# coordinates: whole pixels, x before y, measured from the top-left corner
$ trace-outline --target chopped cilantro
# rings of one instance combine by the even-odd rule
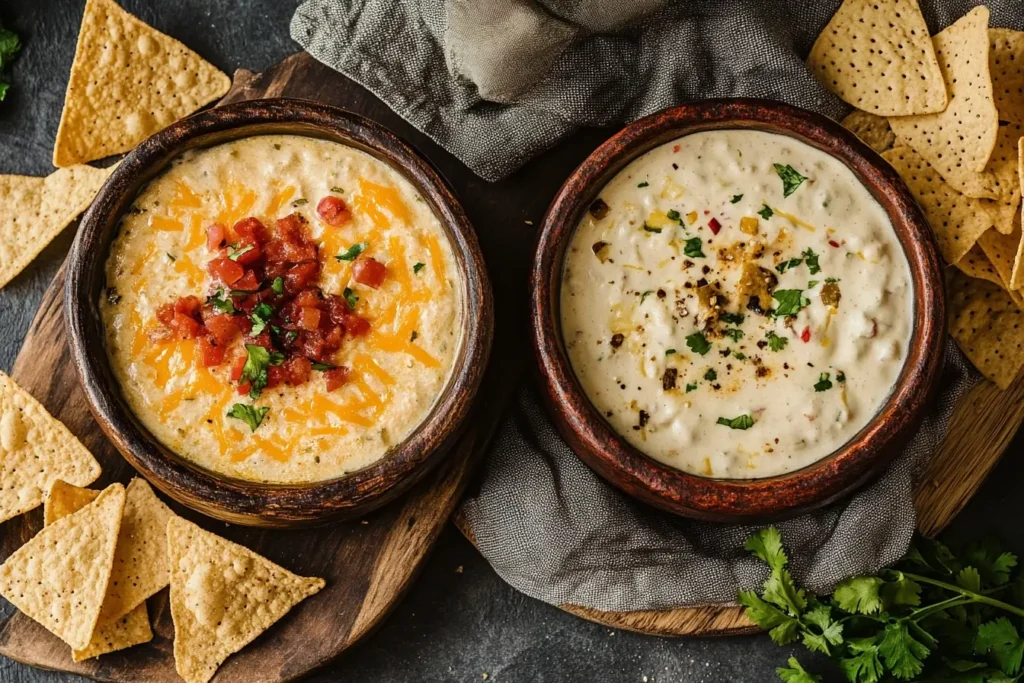
[[[807,289],[812,289],[820,282],[817,280],[809,280],[808,282]]]
[[[820,272],[819,257],[811,248],[807,248],[802,254],[809,269],[810,274],[814,275]]]
[[[359,300],[359,296],[350,288],[346,287],[343,292],[343,295],[347,303],[350,310],[354,310],[356,305]]]
[[[645,222],[643,226],[643,229],[648,232],[660,234],[662,232],[662,228],[656,228],[650,226]]]
[[[299,198],[292,202],[292,206],[297,208],[298,207],[308,203],[308,200],[305,198]]]
[[[672,355],[676,353],[676,349],[674,348],[670,348],[665,351],[665,355],[666,357]]]
[[[744,414],[732,419],[723,417],[718,417],[717,424],[728,426],[733,429],[744,430],[749,429],[754,423],[754,421],[750,415]]]
[[[229,297],[225,297],[222,289],[218,289],[215,294],[207,297],[207,303],[211,304],[214,308],[222,313],[231,314],[235,314],[235,308],[232,301]]]
[[[339,366],[332,365],[327,363],[319,362],[312,362],[311,365],[312,369],[320,371],[326,371],[337,368]]]
[[[641,299],[640,304],[642,305],[647,297],[655,292],[652,291],[654,290],[647,290],[641,294]]]
[[[352,261],[362,253],[367,247],[369,243],[363,242],[354,244],[347,249],[344,253],[334,256],[339,262],[344,261]]]
[[[772,351],[777,352],[785,348],[788,343],[788,338],[779,336],[773,331],[769,331],[766,336],[769,347]]]
[[[284,281],[283,277],[277,276],[273,281],[271,285],[272,290],[277,294],[282,294],[284,291]]]
[[[840,383],[845,383],[846,379],[845,373],[843,371],[839,371],[836,376],[836,381]]]
[[[814,385],[815,392],[822,392],[832,388],[833,384],[830,380],[830,373],[821,373],[819,377],[819,381]]]
[[[744,335],[743,331],[738,328],[730,328],[724,330],[723,334],[734,342],[738,342]]]
[[[342,188],[338,186],[334,186],[331,188],[331,192],[338,193],[342,193],[344,192],[343,188]]]
[[[796,267],[800,265],[804,261],[799,258],[793,258],[786,261],[784,261],[776,265],[775,268],[777,272],[781,274],[788,270]]]
[[[686,240],[684,247],[684,254],[689,257],[694,258],[703,258],[705,255],[702,250],[702,240],[698,237],[694,237]]]
[[[778,302],[772,312],[774,316],[779,317],[795,315],[804,307],[810,304],[810,300],[803,294],[803,290],[797,289],[789,289],[785,290],[777,290],[772,293],[773,298]]]
[[[272,365],[280,365],[284,360],[284,356],[279,353],[269,351],[262,346],[251,344],[245,344],[247,357],[242,369],[241,382],[250,384],[250,397],[254,400],[259,398],[261,392],[267,383],[267,370]]]
[[[231,408],[226,416],[244,421],[250,428],[254,433],[270,410],[270,406],[260,407],[246,404],[236,403]]]
[[[787,197],[794,193],[798,188],[807,178],[798,172],[789,165],[783,165],[776,163],[774,169],[782,181],[783,187],[784,197]]]
[[[254,308],[250,318],[253,324],[250,334],[252,336],[256,336],[262,333],[267,326],[274,313],[273,309],[266,302],[261,302]]]
[[[825,280],[826,283],[835,283],[840,282],[838,278],[831,277],[827,277]]]
[[[733,196],[730,201],[731,204],[735,204],[742,200],[742,199],[744,195],[743,194],[739,194]]]
[[[762,218],[766,220],[770,219],[773,215],[773,210],[766,204],[764,204],[762,209],[757,212]]]
[[[649,186],[649,184],[647,181],[643,181],[636,186],[639,188],[644,188]]]
[[[708,381],[715,381],[717,378],[717,371],[713,368],[709,368],[702,377]]]
[[[236,261],[241,256],[251,251],[255,248],[253,245],[247,245],[239,249],[232,251],[228,256],[229,260]]]
[[[682,217],[680,213],[676,210],[673,209],[668,211],[666,215],[670,220],[675,221],[682,225]]]
[[[0,74],[10,62],[21,47],[21,43],[19,37],[11,31],[4,29],[0,26]],[[0,101],[3,101],[10,85],[0,79]]]
[[[686,393],[692,392],[698,388],[698,385],[695,383],[690,383],[686,384],[685,389]]]
[[[699,332],[695,332],[685,338],[686,343],[688,348],[696,353],[703,356],[711,349],[711,345],[703,334]]]
[[[737,325],[741,324],[744,320],[745,316],[740,313],[721,313],[719,317],[722,321],[728,324],[733,324]]]
[[[747,356],[743,353],[741,352],[737,352],[733,354],[734,358],[741,361],[746,360]]]
[[[418,262],[413,265],[413,270],[414,274],[419,274],[419,273],[425,266],[425,264],[421,262]]]

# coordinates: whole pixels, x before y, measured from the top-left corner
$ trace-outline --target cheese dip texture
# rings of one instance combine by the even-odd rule
[[[733,479],[768,477],[800,469],[834,452],[866,425],[885,401],[902,369],[912,326],[912,291],[908,262],[885,211],[841,161],[792,138],[748,129],[697,133],[656,148],[631,163],[607,184],[577,227],[566,254],[560,299],[562,332],[574,371],[590,400],[615,430],[649,457],[692,474]]]
[[[226,475],[263,482],[296,483],[331,479],[367,466],[382,458],[425,418],[445,384],[460,343],[461,285],[456,273],[452,251],[438,219],[410,183],[383,162],[345,145],[301,136],[257,136],[185,154],[142,191],[121,226],[105,267],[108,289],[100,304],[110,362],[127,402],[146,428],[170,449],[204,468]],[[239,244],[238,222],[253,216],[273,235],[280,235],[279,220],[290,215],[306,236],[307,252],[316,246],[319,262],[314,303],[343,296],[363,330],[346,319],[344,337],[330,364],[312,363],[295,350],[309,380],[296,386],[283,381],[250,395],[232,374],[231,359],[248,354],[250,338],[233,340],[224,363],[208,367],[200,350],[201,338],[169,338],[157,317],[161,305],[195,295],[203,302],[202,319],[234,306],[234,317],[247,327],[258,319],[239,310],[247,296],[219,282],[207,264],[219,258],[225,268],[248,260]],[[353,272],[360,261],[386,265],[386,275],[377,288],[358,283]],[[318,212],[318,201],[325,197],[349,211],[340,227],[330,226]],[[210,224],[226,226],[225,240],[220,250],[207,245]],[[332,329],[327,310],[293,309],[313,315],[313,328]],[[288,276],[260,283],[261,296],[290,285]],[[263,356],[263,372],[291,366],[257,348]],[[302,335],[268,322],[262,336]],[[340,387],[326,388],[331,366],[341,366]],[[240,403],[252,423],[228,414]],[[275,245],[262,245],[265,254]]]

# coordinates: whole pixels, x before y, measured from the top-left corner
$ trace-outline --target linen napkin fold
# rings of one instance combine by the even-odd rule
[[[371,90],[395,111],[488,180],[504,178],[539,153],[581,127],[620,124],[687,100],[729,96],[772,97],[839,119],[849,108],[817,84],[802,61],[840,1],[722,0],[717,2],[642,0],[309,0],[298,7],[291,25],[292,37],[316,58]],[[687,521],[652,509],[620,494],[585,467],[558,437],[528,382],[484,464],[480,488],[464,501],[463,512],[484,556],[504,579],[524,593],[554,604],[573,604],[609,611],[648,610],[732,600],[739,588],[752,588],[764,578],[764,569],[741,549],[744,538],[756,527]],[[981,378],[952,344],[948,345],[939,399],[917,435],[881,478],[852,497],[827,508],[780,524],[796,577],[811,589],[825,591],[850,574],[873,571],[901,557],[915,528],[912,485],[944,435],[954,404]],[[950,24],[974,6],[969,0],[924,0],[921,5],[933,33]],[[1024,29],[1019,0],[992,0],[992,25]]]

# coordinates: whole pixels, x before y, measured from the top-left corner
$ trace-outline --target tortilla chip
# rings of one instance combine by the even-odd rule
[[[0,217],[0,288],[17,276],[69,224],[90,205],[97,192],[113,169],[98,169],[84,164],[56,171],[44,178],[26,176],[0,175],[0,203],[3,207]]]
[[[153,636],[144,602],[114,621],[104,620],[102,609],[89,645],[84,650],[73,650],[72,659],[76,662],[150,641]],[[44,525],[48,525],[82,508],[100,495],[99,491],[74,486],[57,479],[51,488],[44,507]],[[125,508],[119,533],[119,545],[125,533],[125,524],[128,519],[128,510],[132,497],[132,485],[128,486],[125,498]],[[117,550],[115,552],[115,565],[108,583],[108,592],[104,602],[104,608],[109,600],[111,585],[115,578]]]
[[[918,116],[892,117],[890,124],[896,136],[920,154],[957,190],[985,197],[999,196],[996,189],[989,186],[990,180],[979,179],[974,175],[984,171],[997,141],[999,119],[994,100],[989,66],[988,9],[980,5],[933,38],[935,48],[950,95],[949,105],[943,112]]]
[[[875,151],[880,153],[893,147],[895,142],[895,136],[886,118],[866,112],[855,110],[840,123],[848,129]]]
[[[88,450],[70,433],[66,427],[54,418],[33,398],[4,373],[0,371],[0,523],[34,508],[43,503],[44,494],[57,478],[77,485],[86,486],[99,478],[101,468]]]
[[[87,0],[54,149],[53,164],[60,167],[102,158],[132,149],[147,137],[223,95],[231,85],[228,77],[178,41],[157,31],[123,10],[112,0]]]
[[[977,244],[962,258],[954,265],[963,273],[973,278],[983,279],[998,285],[1002,286],[1003,282],[999,273],[979,244]],[[987,235],[993,231],[989,230],[984,234]]]
[[[326,583],[321,579],[297,576],[249,550],[219,537],[179,517],[172,517],[167,528],[172,571],[171,577],[170,604],[175,629],[174,650],[177,672],[188,683],[204,683],[212,678],[220,664],[230,655],[240,650],[288,612],[293,606],[322,589]]]
[[[1012,284],[1012,276],[1021,246],[1020,214],[1018,211],[1014,224],[1015,228],[1011,234],[1007,235],[1002,234],[995,230],[989,230],[979,238],[979,246],[993,265],[999,277],[997,284],[1008,290],[1016,289]]]
[[[1015,379],[1024,363],[1024,314],[1005,290],[991,283],[968,277],[954,271],[950,283],[949,331],[967,357],[982,374],[1002,389],[1006,389]]]
[[[34,537],[8,557],[0,569],[0,593],[25,614],[39,623],[75,649],[88,647],[97,620],[110,575],[125,498],[124,486],[113,483],[97,499],[80,510],[45,527]]]
[[[1024,124],[1024,32],[1000,28],[989,30],[990,46],[990,68],[993,85],[995,103],[1001,119]]]
[[[999,217],[997,205],[991,201],[967,197],[957,192],[942,180],[938,173],[919,155],[910,147],[896,147],[881,154],[896,170],[903,179],[922,208],[936,236],[939,248],[946,263],[956,264],[967,254],[986,230],[993,226]]]
[[[845,101],[859,109],[881,116],[899,116],[940,112],[947,107],[947,92],[927,26],[915,0],[845,0],[814,43],[807,61],[808,66],[822,84]]]

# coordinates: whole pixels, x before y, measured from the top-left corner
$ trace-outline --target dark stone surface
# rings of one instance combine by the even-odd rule
[[[457,531],[447,528],[417,583],[380,630],[310,681],[419,682],[480,681],[552,681],[686,681],[690,683],[758,683],[776,680],[773,670],[795,652],[806,663],[822,663],[796,649],[775,647],[765,636],[719,639],[662,639],[612,630],[583,621],[519,594],[504,584]],[[51,171],[50,158],[83,2],[79,0],[2,0],[0,21],[21,34],[26,44],[9,77],[13,85],[6,102],[0,104],[0,173],[43,175]],[[288,36],[288,21],[298,0],[120,0],[125,7],[154,26],[178,38],[228,73],[239,67],[260,71],[298,49]],[[1004,538],[1009,547],[1024,551],[1024,528],[1019,523],[1024,507],[1017,485],[1024,473],[1021,443],[1019,438],[980,493],[953,526],[952,535],[992,532]],[[72,237],[69,231],[49,247],[26,272],[0,291],[0,369],[9,371],[45,288],[67,251]],[[74,676],[37,670],[0,658],[0,681],[7,683],[52,683],[81,680]]]

